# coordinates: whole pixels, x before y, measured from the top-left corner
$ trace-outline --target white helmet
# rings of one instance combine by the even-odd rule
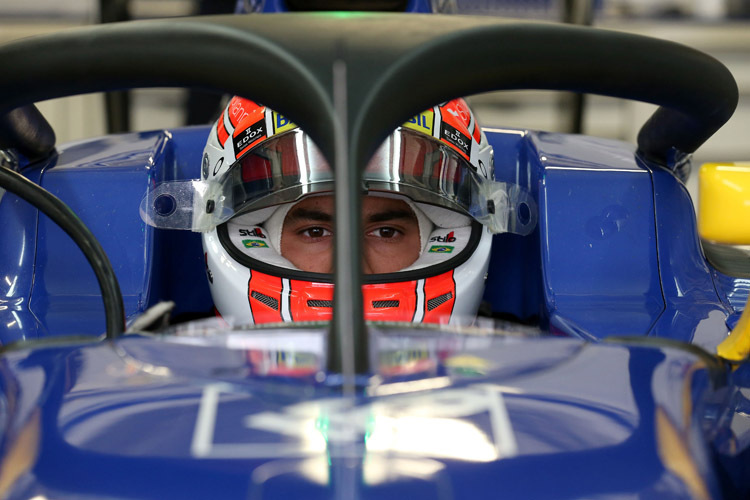
[[[461,317],[475,317],[482,298],[491,249],[492,232],[511,231],[526,234],[532,230],[535,220],[522,224],[514,217],[520,190],[494,181],[493,152],[464,99],[456,99],[429,109],[398,128],[378,150],[363,173],[366,196],[394,197],[406,203],[418,221],[421,247],[414,263],[394,272],[365,275],[363,288],[365,318],[375,320],[447,323]],[[328,320],[332,317],[333,275],[302,270],[283,255],[281,239],[285,219],[292,206],[305,198],[332,193],[332,171],[314,144],[296,125],[277,112],[243,98],[234,97],[212,129],[202,159],[202,180],[210,191],[202,217],[216,216],[214,227],[202,235],[207,275],[218,314],[240,323]],[[211,203],[223,199],[220,209]]]

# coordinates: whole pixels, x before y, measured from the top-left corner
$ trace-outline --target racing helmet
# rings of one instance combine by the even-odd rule
[[[217,313],[238,323],[261,323],[328,320],[332,317],[333,278],[331,274],[301,270],[283,255],[281,239],[285,217],[294,205],[309,197],[333,194],[332,170],[310,138],[288,118],[271,109],[247,99],[233,97],[211,130],[202,159],[201,181],[221,193],[223,215],[216,226],[203,233],[203,247],[207,277]],[[397,128],[380,147],[363,172],[365,195],[403,200],[413,212],[419,224],[419,255],[413,263],[394,272],[364,275],[363,291],[366,320],[448,323],[462,317],[475,317],[481,302],[490,255],[492,235],[493,200],[487,196],[487,186],[493,183],[493,151],[466,102],[460,98],[430,108]]]

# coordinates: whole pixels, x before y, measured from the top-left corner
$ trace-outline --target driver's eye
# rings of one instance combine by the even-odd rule
[[[331,232],[322,227],[311,227],[313,228],[308,228],[303,231],[302,234],[308,237],[313,238],[321,238],[329,235]]]
[[[370,234],[376,237],[388,239],[393,238],[398,235],[399,231],[394,228],[390,227],[384,227],[373,230]]]

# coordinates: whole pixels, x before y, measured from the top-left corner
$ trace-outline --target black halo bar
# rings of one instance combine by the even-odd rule
[[[0,187],[30,203],[62,228],[81,249],[92,267],[100,287],[105,310],[106,338],[113,339],[118,337],[124,332],[125,322],[125,315],[121,292],[117,279],[110,262],[106,254],[97,240],[85,225],[66,204],[48,191],[30,181],[20,174],[0,166]]]
[[[0,116],[0,149],[12,148],[32,160],[44,158],[52,154],[55,148],[55,134],[51,126],[34,104],[27,104]]]
[[[87,27],[12,42],[0,47],[0,66],[13,69],[0,76],[0,113],[31,102],[82,93],[145,87],[188,87],[250,97],[289,117],[314,140],[332,166],[340,162],[335,145],[336,128],[346,126],[348,168],[365,164],[373,152],[396,127],[423,110],[452,98],[496,90],[541,89],[589,93],[642,101],[660,106],[639,132],[638,155],[650,162],[669,165],[676,152],[692,153],[730,118],[738,101],[737,85],[727,67],[708,55],[676,43],[632,34],[586,27],[482,17],[403,14],[287,13],[139,21]],[[346,124],[341,123],[333,103],[333,62],[342,56],[346,65]],[[351,336],[355,353],[366,341],[361,308],[335,313],[350,317],[351,330],[333,333]],[[337,272],[337,290],[355,290],[361,279],[361,273]],[[355,373],[368,373],[368,363],[355,360]],[[328,367],[343,367],[341,349]],[[357,183],[350,183],[348,197],[358,200]],[[357,234],[349,234],[349,244],[356,248]]]
[[[355,374],[360,373],[369,373],[369,337],[364,321],[363,295],[362,290],[363,279],[361,261],[362,250],[361,225],[361,171],[355,157],[348,148],[347,69],[343,47],[336,47],[339,56],[333,63],[332,69],[333,83],[333,102],[338,126],[334,132],[335,152],[334,174],[335,178],[335,201],[334,232],[335,278],[333,319],[328,341],[328,371],[339,373],[343,375],[343,392],[352,396],[355,392]]]

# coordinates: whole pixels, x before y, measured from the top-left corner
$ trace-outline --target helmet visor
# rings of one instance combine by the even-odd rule
[[[471,215],[477,212],[474,206],[479,202],[479,186],[486,180],[472,168],[469,163],[449,147],[431,138],[401,127],[382,144],[363,172],[363,190],[404,194],[413,200],[442,206]],[[220,181],[223,194],[233,215],[255,210],[273,205],[294,201],[308,194],[333,191],[333,172],[313,142],[301,131],[295,130],[266,141],[239,159]]]
[[[303,131],[296,129],[267,140],[245,154],[220,178],[207,181],[177,181],[158,185],[147,194],[141,204],[141,215],[146,222],[157,227],[208,231],[238,215],[276,205],[295,201],[306,195],[333,191],[333,171],[318,149]],[[536,226],[536,207],[528,192],[517,185],[498,182],[488,179],[481,163],[478,170],[449,146],[435,139],[406,128],[399,128],[380,146],[363,172],[363,192],[403,194],[414,201],[440,206],[471,216],[494,232],[513,232],[526,235]],[[158,200],[165,196],[176,199],[177,209],[167,214],[158,211]]]

